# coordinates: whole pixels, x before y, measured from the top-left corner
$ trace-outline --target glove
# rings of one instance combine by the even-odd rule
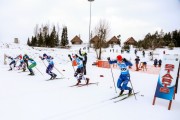
[[[123,61],[125,62],[129,61],[125,58],[123,58]]]
[[[70,53],[69,55],[68,53],[68,57],[71,57]]]
[[[42,57],[40,56],[38,57],[42,59]]]
[[[108,57],[107,60],[110,61],[110,57]]]

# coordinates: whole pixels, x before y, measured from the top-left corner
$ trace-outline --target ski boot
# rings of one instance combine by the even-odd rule
[[[32,72],[31,71],[29,75],[32,75],[33,77],[34,73]]]
[[[124,90],[121,90],[120,94],[118,95],[121,96],[123,94]]]
[[[76,85],[79,85],[81,82],[79,79]]]
[[[53,79],[53,75],[50,76],[52,77],[48,80],[52,80]]]
[[[13,69],[11,68],[7,71],[11,71]]]
[[[55,79],[57,75],[55,74],[53,74],[52,79]]]
[[[132,89],[130,89],[128,95],[129,97],[131,95],[132,91]]]
[[[27,70],[23,68],[23,72],[25,72]]]
[[[89,78],[86,78],[86,85],[90,84],[89,83]]]

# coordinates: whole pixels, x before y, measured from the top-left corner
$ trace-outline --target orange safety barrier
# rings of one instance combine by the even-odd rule
[[[106,68],[110,68],[110,65],[108,61],[106,61],[98,60],[97,63],[98,68],[99,67]]]

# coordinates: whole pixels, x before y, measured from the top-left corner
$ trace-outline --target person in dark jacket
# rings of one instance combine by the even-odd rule
[[[158,62],[158,67],[161,67],[162,61],[160,58]]]
[[[79,55],[81,56],[78,56],[80,60],[84,61],[83,62],[83,66],[84,74],[85,76],[87,74],[86,70],[87,58],[87,53],[86,52],[82,52],[80,47],[79,51]]]
[[[156,58],[154,61],[154,67],[156,67],[158,63],[158,60]]]
[[[138,55],[135,59],[136,69],[137,72],[139,70],[139,66],[138,68],[139,65],[139,61],[140,62],[139,56]]]

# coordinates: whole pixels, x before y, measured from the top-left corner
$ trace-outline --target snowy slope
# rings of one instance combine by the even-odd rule
[[[180,111],[180,98],[179,91],[172,103],[171,111],[167,110],[169,102],[165,100],[157,98],[155,106],[152,105],[153,98],[157,82],[158,74],[154,75],[138,72],[130,72],[133,86],[135,91],[140,91],[140,93],[136,95],[137,101],[133,96],[123,101],[117,103],[107,100],[117,95],[120,91],[116,88],[118,92],[116,94],[110,69],[96,67],[91,64],[96,61],[96,56],[94,51],[92,50],[88,53],[87,76],[90,77],[91,82],[99,82],[99,84],[82,87],[68,87],[76,83],[74,76],[74,71],[68,58],[67,55],[73,53],[78,53],[80,46],[73,47],[69,50],[64,49],[46,48],[31,48],[24,45],[17,45],[13,44],[8,48],[4,45],[0,45],[0,72],[1,76],[0,83],[0,120],[100,120],[118,120],[122,119],[131,120],[151,120],[155,119],[164,120],[178,120]],[[15,57],[19,54],[24,54],[26,53],[38,63],[34,70],[36,75],[34,76],[28,76],[29,72],[19,73],[19,70],[8,71],[9,66],[3,64],[4,53]],[[57,71],[60,71],[67,78],[51,81],[45,81],[50,78],[45,72],[46,68],[44,64],[48,65],[46,61],[42,62],[38,57],[44,53],[54,56],[55,65],[56,69],[52,70],[61,78],[61,74]],[[107,50],[103,52],[103,58],[105,61],[108,56],[115,57],[118,53],[110,53],[108,48]],[[126,53],[122,55],[133,61],[135,57],[133,49],[130,54]],[[113,69],[113,74],[116,82],[120,72],[118,69]],[[162,50],[157,50],[158,56],[159,59],[162,55]],[[170,51],[166,50],[169,54],[179,51],[179,50]],[[148,61],[148,64],[153,64],[152,61]],[[149,59],[147,55],[146,57],[147,61]],[[100,75],[104,75],[104,77],[100,77]],[[139,51],[139,56],[142,56]],[[43,73],[41,74],[38,70],[39,70]]]

